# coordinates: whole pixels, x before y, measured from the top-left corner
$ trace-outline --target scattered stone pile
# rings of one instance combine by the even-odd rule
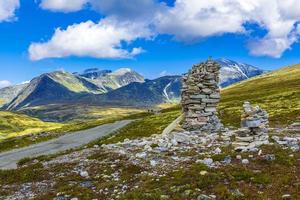
[[[183,127],[186,130],[195,130],[209,132],[207,133],[215,132],[222,129],[223,126],[217,116],[217,105],[220,100],[220,92],[218,84],[219,82],[219,72],[220,68],[219,64],[211,60],[206,61],[206,62],[196,65],[183,77],[182,84],[182,104],[184,116]]]
[[[241,128],[235,131],[236,139],[236,140],[237,141],[233,142],[233,145],[237,151],[253,151],[257,150],[256,146],[257,147],[263,144],[267,144],[269,143],[268,128],[269,127],[268,123],[268,113],[264,110],[259,107],[260,106],[252,107],[249,102],[245,102],[243,106],[244,113],[242,115],[241,124]]]

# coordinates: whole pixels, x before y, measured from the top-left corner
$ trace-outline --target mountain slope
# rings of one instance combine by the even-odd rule
[[[143,83],[138,83],[136,82],[112,91],[105,94],[95,95],[92,97],[88,95],[78,101],[85,102],[89,102],[93,104],[100,105],[110,105],[144,107],[151,106],[165,102],[167,102],[179,100],[180,94],[181,85],[180,76],[167,76],[163,77],[153,80],[147,80]]]
[[[16,110],[22,107],[26,107],[40,105],[65,102],[71,100],[77,96],[83,93],[102,93],[103,91],[97,86],[86,79],[81,77],[76,76],[65,72],[54,72],[45,74],[33,79],[19,94],[19,95],[8,104],[4,106],[5,109],[10,110]]]
[[[24,135],[31,134],[48,131],[60,128],[64,125],[61,124],[55,123],[50,123],[44,122],[38,119],[30,117],[25,115],[8,112],[4,112],[0,111],[0,141],[10,138]]]
[[[288,124],[300,118],[300,64],[286,67],[280,69],[236,84],[223,89],[221,92],[221,104],[219,109],[223,120],[226,124],[229,124],[239,126],[242,105],[244,101],[250,101],[251,103],[260,105],[269,112],[271,125],[283,125]]]
[[[117,70],[112,72],[106,73],[109,71],[107,71],[103,73],[103,71],[96,72],[99,75],[93,77],[92,82],[107,92],[127,85],[134,82],[144,82],[144,77],[139,74],[136,72],[128,68],[121,68]],[[95,76],[95,72],[94,71],[94,74]]]
[[[221,68],[220,73],[220,86],[224,88],[225,87],[240,81],[245,80],[258,75],[265,73],[265,71],[251,65],[237,62],[231,60],[225,59],[219,59],[215,61],[220,64]]]
[[[18,110],[22,108],[45,105],[52,104],[75,103],[80,96],[87,95],[100,94],[108,92],[133,82],[143,82],[144,78],[134,71],[124,68],[126,69],[120,69],[113,72],[107,71],[96,71],[96,69],[86,71],[82,74],[71,74],[67,72],[58,71],[58,72],[47,73],[33,79],[11,102],[4,106],[5,109],[10,110]]]
[[[25,84],[21,84],[13,86],[11,86],[0,89],[0,107],[5,104],[8,103],[14,99],[20,92],[20,91],[28,85],[26,82]]]

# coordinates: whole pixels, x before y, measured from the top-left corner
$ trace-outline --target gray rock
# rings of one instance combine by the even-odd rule
[[[214,197],[203,194],[202,194],[198,196],[197,199],[198,200],[216,200],[216,198]]]
[[[91,181],[83,181],[85,182],[81,182],[80,185],[80,186],[85,188],[89,188],[93,187],[93,185]]]
[[[276,159],[274,154],[266,154],[268,155],[264,155],[263,158],[268,161],[274,161]]]
[[[242,162],[242,164],[246,165],[249,164],[249,160],[247,159],[243,159]]]

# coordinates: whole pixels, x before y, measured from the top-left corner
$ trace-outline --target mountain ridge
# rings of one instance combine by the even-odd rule
[[[101,106],[105,105],[120,106],[131,106],[142,107],[153,106],[161,103],[179,101],[180,97],[180,91],[181,85],[180,76],[175,75],[162,77],[152,80],[145,80],[143,76],[128,68],[121,68],[114,71],[108,70],[100,70],[97,68],[89,68],[80,73],[76,72],[72,74],[67,72],[54,72],[43,74],[35,78],[10,102],[2,108],[9,110],[18,110],[22,108],[27,107],[61,103],[68,104],[74,104],[78,103],[87,104],[91,104]],[[226,59],[217,59],[216,61],[220,64],[221,68],[220,73],[220,86],[224,87],[264,73],[265,71],[248,64],[241,63]],[[48,80],[40,81],[44,78]]]

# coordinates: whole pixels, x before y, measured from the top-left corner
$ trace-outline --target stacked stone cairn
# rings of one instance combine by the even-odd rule
[[[181,98],[182,96],[183,119],[183,123],[182,127],[188,131],[198,131],[210,133],[214,133],[224,128],[217,116],[217,106],[220,100],[219,79],[219,72],[220,68],[219,64],[210,59],[203,63],[195,65],[192,68],[188,73],[184,75],[182,82],[182,91]]]
[[[236,137],[235,138],[235,142],[233,142],[233,146],[234,146],[236,151],[255,151],[260,145],[269,143],[268,128],[269,127],[268,114],[265,110],[261,109],[259,106],[253,107],[251,106],[249,102],[244,102],[243,109],[243,113],[241,117],[241,128],[236,131],[235,132]]]

